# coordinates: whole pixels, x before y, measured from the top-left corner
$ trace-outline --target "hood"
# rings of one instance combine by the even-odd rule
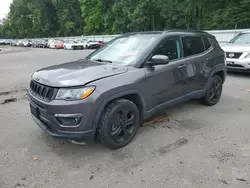
[[[226,52],[250,52],[250,44],[239,44],[229,43],[227,44],[222,46],[221,48]]]
[[[42,69],[37,71],[32,75],[32,79],[40,83],[48,86],[57,87],[68,87],[85,85],[86,84],[94,81],[100,79],[120,74],[124,73],[128,70],[126,66],[119,66],[117,65],[98,62],[91,61],[83,59],[84,60],[79,60],[72,62],[67,63],[53,66]]]

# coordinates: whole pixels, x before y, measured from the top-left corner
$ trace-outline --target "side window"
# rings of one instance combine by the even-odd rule
[[[209,38],[203,37],[203,41],[205,46],[205,49],[208,50],[211,46],[211,44],[209,40],[207,39]]]
[[[201,37],[182,37],[182,41],[184,54],[184,57],[186,57],[201,53],[205,51],[203,42]]]
[[[165,55],[169,57],[169,60],[174,60],[180,58],[181,55],[180,44],[179,40],[174,38],[170,38],[166,39],[162,42],[160,44],[156,51],[155,51],[154,55]]]

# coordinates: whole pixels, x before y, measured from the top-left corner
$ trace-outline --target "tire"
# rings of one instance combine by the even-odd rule
[[[202,99],[203,104],[207,105],[208,106],[213,106],[219,102],[222,92],[223,84],[221,77],[217,75],[214,76],[213,76],[208,85],[207,91],[205,95]]]
[[[124,99],[118,99],[120,100],[116,100],[110,104],[109,105],[104,111],[99,121],[98,126],[98,136],[101,142],[107,147],[111,149],[117,149],[125,146],[131,142],[134,138],[140,126],[140,114],[138,109],[136,105],[132,102],[128,100]]]

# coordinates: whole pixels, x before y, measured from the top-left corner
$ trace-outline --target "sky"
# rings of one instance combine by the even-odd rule
[[[9,11],[9,7],[12,1],[13,0],[0,0],[0,19],[2,19],[7,15]]]

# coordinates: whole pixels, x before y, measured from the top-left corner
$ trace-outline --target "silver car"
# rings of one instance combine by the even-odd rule
[[[226,55],[227,70],[229,71],[242,72],[250,72],[250,31],[245,31],[237,35],[227,44],[221,47],[225,51]]]

